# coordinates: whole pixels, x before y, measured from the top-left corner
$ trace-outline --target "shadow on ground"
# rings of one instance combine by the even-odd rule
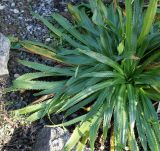
[[[2,151],[31,151],[36,140],[36,136],[38,132],[42,127],[43,126],[38,126],[38,127],[34,124],[30,126],[21,126],[17,128],[15,128],[11,138],[10,139],[7,143],[3,144],[3,146],[1,150]]]

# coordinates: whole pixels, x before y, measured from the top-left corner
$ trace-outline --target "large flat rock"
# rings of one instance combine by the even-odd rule
[[[65,143],[69,138],[69,133],[64,131],[64,130],[58,127],[59,128],[43,128],[39,134],[38,135],[36,143],[34,147],[33,151],[61,151]]]
[[[35,146],[33,147],[33,151],[62,151],[65,144],[68,140],[70,136],[70,133],[67,131],[59,127],[53,128],[46,128],[46,127],[42,129],[38,135],[37,138]],[[90,149],[89,148],[85,148],[85,151],[90,151]],[[75,149],[72,150],[75,151]]]

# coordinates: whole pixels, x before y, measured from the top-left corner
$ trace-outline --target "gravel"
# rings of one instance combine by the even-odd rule
[[[50,37],[46,27],[40,23],[40,22],[33,18],[33,16],[31,12],[37,13],[46,17],[53,13],[54,12],[65,12],[66,10],[66,3],[69,2],[76,3],[79,1],[77,0],[50,0],[1,0],[0,5],[0,18],[1,22],[0,27],[0,32],[4,33],[6,35],[13,35],[22,39],[35,39],[41,41],[42,41]]]

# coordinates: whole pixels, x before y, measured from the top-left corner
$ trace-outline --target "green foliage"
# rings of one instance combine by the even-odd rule
[[[115,150],[122,151],[127,146],[133,151],[140,151],[138,143],[142,145],[143,150],[160,151],[160,128],[158,118],[153,103],[160,100],[160,64],[159,59],[160,55],[159,51],[160,47],[160,34],[156,27],[154,21],[157,5],[157,0],[151,0],[147,10],[142,10],[143,0],[138,0],[134,1],[126,0],[126,7],[125,12],[118,6],[112,4],[106,7],[101,0],[90,0],[88,4],[84,4],[76,7],[69,4],[68,8],[72,16],[72,22],[69,21],[59,14],[53,14],[52,18],[60,25],[60,29],[56,27],[46,19],[36,14],[35,17],[44,23],[53,33],[61,38],[69,44],[63,48],[55,49],[40,43],[28,41],[20,41],[21,45],[30,51],[54,60],[56,60],[67,65],[61,68],[59,67],[53,67],[33,62],[23,61],[19,61],[24,65],[38,71],[34,73],[25,74],[13,81],[13,85],[11,90],[40,90],[35,95],[40,95],[55,94],[52,98],[44,102],[35,105],[31,105],[25,108],[17,110],[16,113],[29,115],[28,120],[33,121],[41,118],[48,114],[65,112],[65,118],[79,110],[89,106],[89,110],[82,115],[62,124],[52,126],[66,126],[78,123],[71,137],[64,147],[64,151],[68,151],[77,146],[77,150],[83,150],[89,139],[91,148],[94,151],[94,144],[99,130],[102,126],[103,132],[103,138],[105,141],[109,129],[113,124]],[[49,77],[54,80],[50,82],[38,80],[42,77]],[[61,77],[62,80],[54,81],[55,77]]]

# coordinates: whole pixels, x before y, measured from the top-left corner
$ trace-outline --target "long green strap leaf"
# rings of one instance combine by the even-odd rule
[[[85,134],[88,130],[89,132],[89,130],[91,123],[87,121],[85,122],[79,126],[77,126],[75,130],[73,132],[70,138],[64,147],[63,151],[64,149],[64,151],[68,151],[72,149],[78,142],[84,133]]]
[[[96,114],[99,109],[100,111],[100,108],[102,108],[104,102],[107,96],[108,94],[109,96],[108,91],[108,89],[103,89],[105,90],[101,92],[98,97],[94,104],[90,107],[90,110],[87,114],[85,119],[83,120],[86,121],[92,117],[92,116]]]
[[[47,73],[54,73],[59,75],[59,74],[61,75],[70,76],[74,75],[74,68],[70,67],[66,68],[68,67],[63,68],[55,67],[53,67],[46,65],[35,62],[27,61],[23,60],[19,60],[19,62],[23,65],[33,69]]]
[[[47,125],[47,127],[54,127],[63,126],[63,127],[72,125],[81,121],[85,119],[86,115],[87,114],[83,115],[68,121],[61,124],[55,125]]]
[[[81,76],[79,77],[93,77],[106,78],[117,77],[121,76],[121,75],[114,72],[108,71],[104,72],[106,71],[102,72],[92,72],[84,74]]]
[[[57,51],[53,48],[47,45],[37,41],[24,40],[19,42],[22,42],[27,43],[33,45],[39,46],[40,47],[45,48],[54,52],[55,52]]]
[[[85,149],[87,141],[89,136],[89,132],[87,131],[83,136],[81,140],[79,142],[76,147],[76,151],[83,151]]]
[[[48,20],[37,14],[33,15],[38,19],[44,23],[44,25],[45,25],[55,34],[59,37],[62,38],[72,45],[77,48],[78,47],[83,49],[86,47],[82,45],[71,38],[71,37],[64,33],[60,30],[57,28],[52,25],[54,24],[51,24]]]
[[[71,107],[77,103],[84,99],[90,95],[100,90],[113,85],[121,83],[121,81],[117,80],[107,80],[109,81],[99,83],[90,87],[87,88],[76,95],[67,101],[65,105],[58,111],[56,112],[61,112]]]
[[[47,104],[51,102],[51,98],[50,100],[37,104],[33,104],[32,106],[32,104],[28,106],[21,109],[16,110],[12,111],[16,114],[28,114],[36,111],[41,109],[45,108]]]
[[[136,108],[138,101],[136,100],[138,100],[137,96],[138,96],[135,89],[134,88],[131,84],[128,84],[127,87],[128,94],[129,106],[129,110],[128,108],[129,114],[130,129],[129,136],[129,142],[131,150],[137,151],[139,150],[138,147],[135,136],[134,131],[135,124],[136,118],[136,114],[137,106]]]
[[[108,57],[96,52],[90,50],[86,50],[78,49],[80,52],[85,54],[93,58],[102,63],[107,64],[107,65],[112,67],[116,70],[120,72],[122,75],[123,73],[123,71],[120,67],[116,62],[117,61],[114,61]]]
[[[97,137],[97,133],[102,120],[102,117],[98,117],[100,118],[96,121],[95,120],[95,124],[94,122],[90,128],[89,134],[90,142],[90,146],[92,151],[96,150],[95,149],[94,145]]]
[[[70,22],[65,18],[62,16],[58,14],[53,14],[52,17],[66,30],[73,36],[82,43],[86,45],[88,45],[92,47],[93,46],[97,49],[99,48],[95,40],[89,36],[88,38],[87,35],[82,34],[72,26]]]
[[[129,106],[129,116],[131,129],[134,130],[134,128],[136,117],[136,112],[137,108],[136,110],[137,102],[137,96],[136,91],[132,85],[130,84],[128,84],[127,87],[128,92]]]
[[[49,82],[43,81],[28,81],[20,80],[16,80],[14,81],[13,82],[13,88],[19,89],[20,91],[20,89],[29,90],[40,90],[49,89],[59,86],[60,83],[61,85],[62,81]]]
[[[141,115],[142,113],[138,110],[140,109],[137,109],[136,116],[136,125],[138,132],[139,138],[144,151],[148,151],[147,146],[147,139],[145,133],[145,129],[143,124],[141,120]],[[139,103],[138,107],[140,105]]]
[[[111,118],[113,113],[114,107],[116,101],[116,97],[118,94],[118,92],[114,90],[116,89],[114,88],[110,90],[109,89],[109,93],[108,97],[107,97],[105,102],[103,106],[104,113],[103,118],[104,116],[103,123],[103,140],[106,140],[107,135],[108,131],[108,130],[109,129],[111,125],[110,121],[111,123]],[[119,89],[118,90],[119,92]]]
[[[48,58],[52,59],[62,62],[64,61],[62,61],[56,57],[56,53],[52,51],[45,48],[41,47],[28,43],[24,41],[20,42],[20,43],[24,48],[33,53],[41,55]]]
[[[129,51],[132,51],[130,50],[132,47],[132,25],[133,27],[132,18],[132,7],[131,0],[125,0],[126,6],[126,38],[128,46]]]
[[[96,92],[101,89],[105,88],[106,84],[111,84],[112,82],[109,83],[107,82],[108,83],[104,82],[103,83],[97,84],[86,89],[82,91],[76,95],[72,98],[68,100],[64,106],[59,110],[59,112],[63,111],[71,107],[82,100],[86,98],[93,93]]]
[[[139,109],[141,113],[141,118],[140,116],[141,123],[144,127],[145,132],[147,139],[148,144],[151,151],[159,151],[160,148],[159,143],[156,138],[155,132],[154,132],[150,122],[147,121],[148,119],[146,116],[145,112],[143,111],[142,106],[139,106]]]
[[[142,31],[138,39],[138,45],[140,45],[143,41],[146,35],[150,32],[156,13],[157,5],[158,0],[150,0],[149,6],[145,15],[145,17],[143,21]]]
[[[15,81],[18,80],[22,80],[27,81],[39,78],[43,77],[56,76],[56,74],[52,73],[36,72],[32,73],[28,73],[24,74],[16,79]]]
[[[84,107],[86,107],[84,106],[90,103],[95,100],[95,99],[97,96],[97,94],[93,94],[93,95],[86,99],[85,99],[72,107],[66,111],[65,117],[66,117],[79,110]]]
[[[115,134],[116,146],[117,150],[123,150],[123,149],[126,145],[127,141],[128,125],[128,120],[126,108],[127,108],[126,103],[127,99],[126,101],[126,86],[124,85],[122,85],[119,91],[119,93],[117,97],[117,103],[115,104],[114,119],[114,130]],[[118,119],[121,118],[121,120]]]

